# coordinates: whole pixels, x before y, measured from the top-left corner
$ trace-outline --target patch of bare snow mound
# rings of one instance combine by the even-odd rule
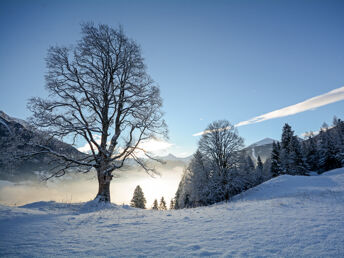
[[[240,200],[252,201],[253,200],[265,200],[278,198],[297,197],[301,197],[305,195],[315,197],[320,197],[327,194],[332,194],[344,201],[344,168],[339,169],[336,169],[318,176],[299,176],[283,175],[272,179],[262,184],[250,189],[243,193],[234,197],[233,200],[237,201]]]
[[[0,206],[0,256],[62,256],[66,257],[85,256],[105,256],[128,257],[146,256],[151,257],[186,257],[199,256],[226,257],[234,256],[238,257],[344,257],[344,202],[343,198],[344,180],[344,169],[339,169],[317,176],[280,176],[235,197],[232,202],[191,209],[166,211],[157,211],[136,209],[132,207],[107,204],[103,208],[93,201],[85,203],[69,204],[50,202],[38,202],[19,207]]]

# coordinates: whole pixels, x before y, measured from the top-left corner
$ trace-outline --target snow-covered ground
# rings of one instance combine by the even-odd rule
[[[52,202],[38,202],[19,207],[0,206],[0,256],[114,256],[118,257],[129,256],[245,256],[332,257],[344,257],[344,169],[337,169],[319,176],[304,177],[300,176],[283,176],[273,179],[234,198],[232,202],[219,204],[208,207],[181,210],[165,211],[140,210],[124,206],[109,205],[101,209],[94,207],[92,202],[77,204],[64,204]]]

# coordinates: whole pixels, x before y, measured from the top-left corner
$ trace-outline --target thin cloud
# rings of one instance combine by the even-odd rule
[[[313,97],[302,102],[279,109],[250,119],[245,121],[240,122],[235,125],[237,127],[262,122],[267,120],[279,118],[288,116],[303,112],[310,110],[314,110],[319,107],[323,106],[343,100],[344,100],[344,86],[321,95]],[[201,132],[193,134],[193,136],[200,136],[211,132],[210,130],[206,130]],[[226,130],[226,128],[223,129]]]
[[[340,87],[329,92],[315,97],[311,98],[299,103],[280,109],[261,115],[239,123],[235,125],[237,127],[261,122],[272,119],[279,118],[292,115],[306,111],[315,109],[319,107],[323,106],[343,100],[344,100],[344,87]]]

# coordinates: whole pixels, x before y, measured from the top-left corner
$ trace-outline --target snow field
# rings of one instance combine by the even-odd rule
[[[38,202],[19,207],[0,206],[0,256],[114,256],[118,257],[137,256],[157,256],[162,257],[181,256],[250,257],[255,256],[298,257],[302,256],[313,257],[344,257],[344,167],[318,176],[305,177],[299,176],[282,176],[273,179],[234,197],[231,202],[191,209],[164,211],[141,210],[126,206],[108,205],[98,208],[93,202],[74,204],[69,204],[50,202]]]

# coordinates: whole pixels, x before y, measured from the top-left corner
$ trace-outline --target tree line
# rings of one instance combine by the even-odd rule
[[[309,175],[311,172],[322,173],[326,171],[344,166],[344,121],[334,118],[333,125],[330,127],[326,125],[322,127],[318,134],[308,133],[307,139],[303,140],[295,135],[290,125],[285,124],[283,128],[280,142],[274,142],[270,158],[263,163],[259,155],[255,164],[248,154],[242,149],[243,145],[243,139],[239,136],[237,131],[234,126],[227,121],[222,120],[213,122],[207,127],[198,144],[198,148],[189,164],[184,172],[175,195],[175,209],[188,208],[193,207],[210,205],[217,202],[224,201],[228,201],[231,197],[268,180],[274,177],[285,174],[294,175]]]
[[[281,142],[274,143],[271,158],[271,173],[273,177],[284,174],[299,175],[305,175],[310,171],[321,173],[344,166],[344,121],[335,117],[332,126],[329,127],[325,122],[317,135],[312,132],[308,133],[306,140],[302,141],[296,136],[288,124],[284,124],[282,135]]]

